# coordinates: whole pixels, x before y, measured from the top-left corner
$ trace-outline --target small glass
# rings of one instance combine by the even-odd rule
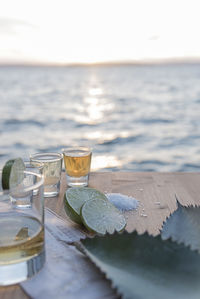
[[[26,170],[27,171],[28,171],[39,174],[43,175],[44,168],[44,164],[42,162],[38,162],[24,161],[25,166]],[[34,195],[36,195],[38,191],[36,190],[33,191]],[[28,202],[27,203],[28,205]]]
[[[2,190],[2,186],[0,186],[0,286],[4,286],[18,283],[32,277],[34,275],[41,270],[45,262],[44,231],[44,206],[43,187],[44,179],[42,175],[26,171],[22,171],[23,176],[21,183],[10,190]],[[2,180],[2,171],[0,171],[0,183]],[[27,197],[29,198],[29,206],[26,205]],[[37,190],[37,194],[33,195],[35,190]]]
[[[89,147],[79,146],[77,147],[72,147],[66,148],[62,150],[63,154],[64,161],[68,186],[75,187],[79,187],[88,186],[88,181],[91,164],[92,151]]]
[[[31,164],[39,162],[41,162],[44,164],[44,168],[43,172],[44,176],[44,197],[54,197],[58,195],[60,190],[60,183],[62,167],[62,154],[58,153],[37,153],[30,156],[30,158]]]
[[[36,173],[44,175],[43,174],[44,168],[44,164],[41,162],[40,162],[24,161],[25,167],[26,167],[26,171],[28,171]]]

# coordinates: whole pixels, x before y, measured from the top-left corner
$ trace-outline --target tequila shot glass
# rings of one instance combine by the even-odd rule
[[[54,197],[58,195],[60,190],[60,183],[62,167],[62,154],[58,153],[35,153],[37,154],[33,154],[30,156],[30,160],[31,164],[42,162],[44,166],[43,172],[44,178],[44,197]]]
[[[92,153],[91,149],[88,147],[80,146],[76,146],[78,147],[71,147],[65,148],[62,150],[65,167],[67,182],[68,186],[73,187],[79,187],[88,186],[89,172],[90,172]]]

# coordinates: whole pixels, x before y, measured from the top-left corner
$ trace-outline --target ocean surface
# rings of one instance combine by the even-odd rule
[[[90,145],[93,149],[92,170],[105,171],[200,171],[200,64],[178,64],[176,65],[144,65],[138,66],[130,65],[51,67],[0,67],[0,163],[1,167],[9,158],[18,157],[28,159],[30,154],[37,152],[59,151],[66,146],[77,144]]]

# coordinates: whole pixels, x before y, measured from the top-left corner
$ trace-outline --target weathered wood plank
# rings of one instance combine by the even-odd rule
[[[0,287],[0,299],[25,299],[29,298],[23,290],[19,285],[12,285],[14,286],[4,287]]]

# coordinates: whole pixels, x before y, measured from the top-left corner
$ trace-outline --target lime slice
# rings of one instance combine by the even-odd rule
[[[24,174],[25,166],[23,160],[20,158],[15,158],[17,159],[8,160],[3,168],[2,175],[2,187],[4,190],[7,189],[11,189],[15,188],[22,182],[24,178]]]
[[[82,224],[82,221],[80,216],[78,215],[77,214],[71,207],[67,200],[66,199],[66,193],[65,196],[64,205],[65,211],[66,213],[71,220],[79,224]]]
[[[105,235],[106,233],[113,234],[115,231],[120,232],[124,229],[126,225],[126,221],[125,218],[121,212],[111,203],[107,200],[102,200],[94,199],[88,201],[83,204],[81,211],[81,216],[83,223],[88,230],[92,231],[101,235]]]
[[[67,214],[71,219],[77,223],[82,224],[82,221],[80,216],[81,208],[84,203],[89,200],[95,199],[100,200],[104,200],[108,201],[105,195],[99,191],[93,188],[81,187],[77,187],[75,188],[70,188],[66,191],[65,196],[65,202],[64,204],[65,210]]]

